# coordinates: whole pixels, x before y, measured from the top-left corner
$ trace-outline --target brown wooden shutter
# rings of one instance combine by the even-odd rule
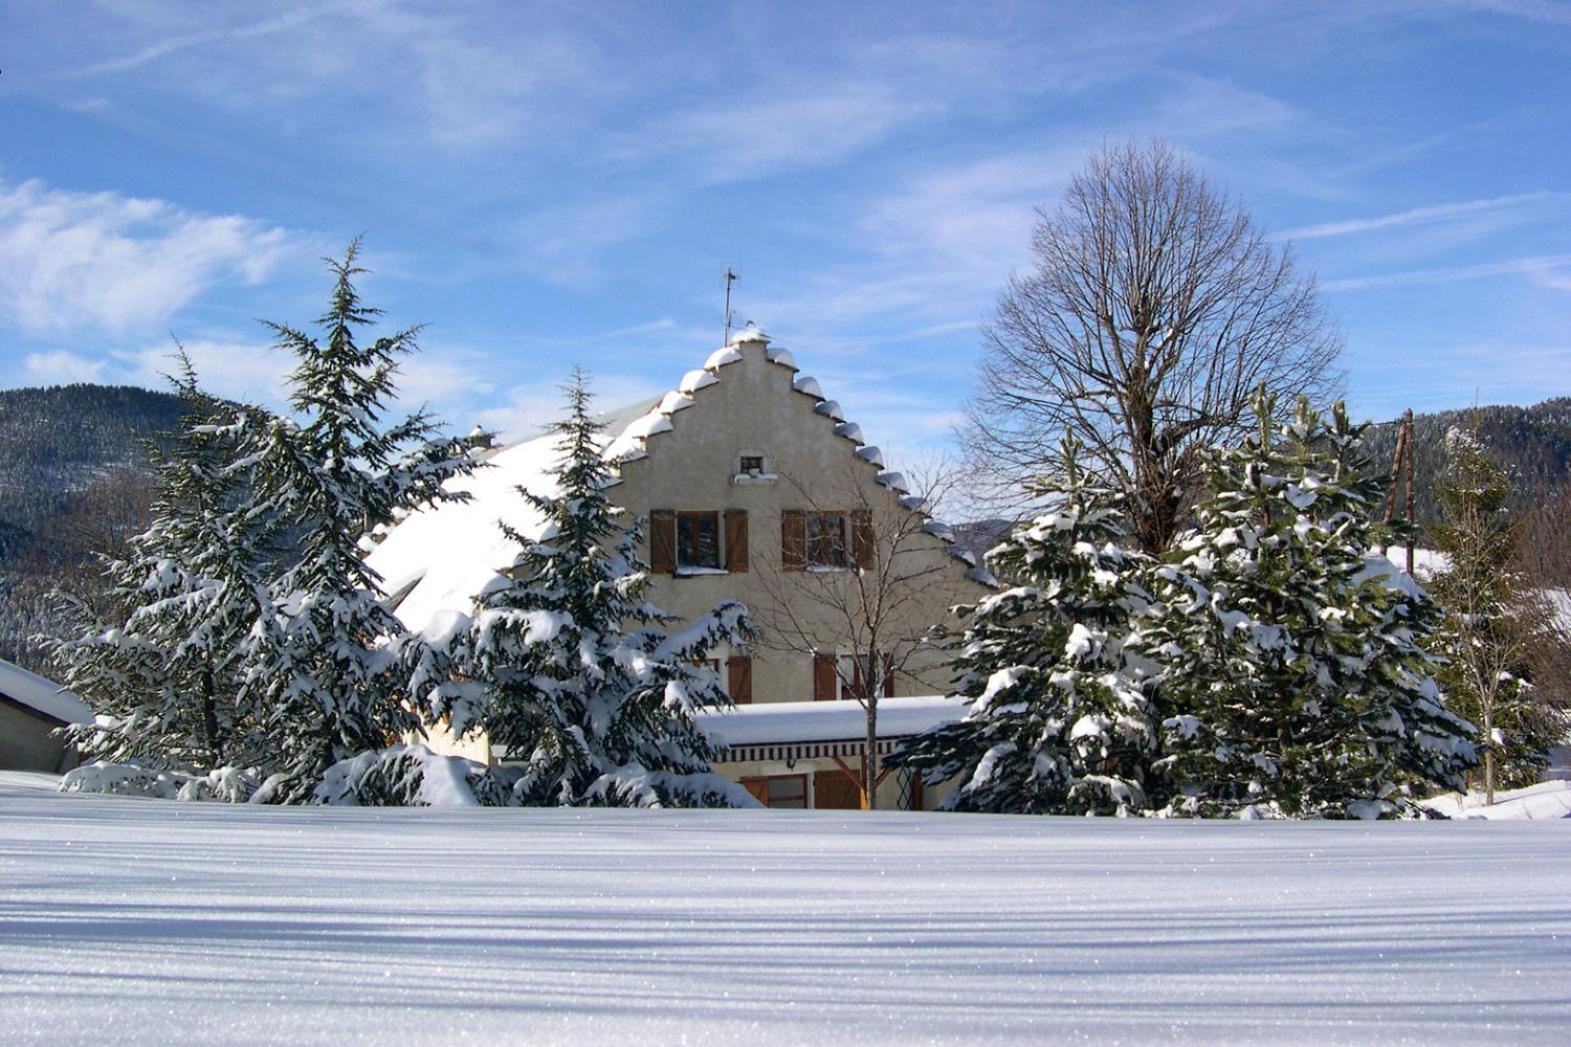
[[[885,672],[883,683],[883,697],[895,697],[895,677],[893,665],[893,657],[889,655],[884,656]]]
[[[650,556],[651,570],[655,573],[675,574],[676,565],[676,513],[672,510],[652,510],[650,514]]]
[[[735,573],[744,573],[748,572],[749,543],[748,514],[746,510],[731,509],[725,511],[724,521],[725,541],[725,564],[728,571]]]
[[[752,660],[750,656],[732,656],[727,662],[728,676],[728,692],[734,704],[750,704],[752,700]]]
[[[815,651],[813,658],[813,667],[814,701],[835,700],[837,696],[837,674],[836,659],[834,655]]]
[[[782,569],[789,571],[800,571],[805,569],[806,561],[806,523],[805,512],[801,510],[783,510],[781,521],[782,545]]]
[[[854,567],[865,570],[871,570],[875,567],[876,545],[876,537],[873,525],[873,510],[864,508],[851,511],[852,555]]]

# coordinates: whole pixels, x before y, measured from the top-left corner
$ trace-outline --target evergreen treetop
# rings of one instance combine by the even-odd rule
[[[957,691],[972,703],[966,718],[904,742],[888,762],[920,771],[931,784],[959,775],[959,783],[944,803],[947,809],[1021,813],[1124,814],[1143,811],[1149,803],[1145,770],[1156,744],[1156,731],[1140,670],[1128,663],[1123,650],[1131,616],[1148,601],[1137,577],[1146,559],[1125,547],[1130,536],[1115,495],[1095,483],[1078,464],[1078,443],[1065,439],[1056,471],[1061,480],[1038,491],[1054,506],[987,554],[988,567],[1012,586],[960,611],[966,628],[955,664],[961,675]]]

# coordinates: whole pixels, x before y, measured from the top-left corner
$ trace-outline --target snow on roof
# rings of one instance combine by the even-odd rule
[[[407,627],[422,632],[445,613],[470,611],[476,597],[512,563],[517,550],[497,526],[504,520],[526,538],[539,538],[544,523],[518,488],[549,497],[557,489],[553,471],[559,458],[556,435],[544,434],[509,446],[488,450],[482,457],[488,467],[449,482],[448,490],[468,492],[470,501],[446,503],[412,513],[390,528],[368,552],[368,564],[382,577],[382,591],[396,603],[395,611]],[[768,345],[769,337],[751,324],[733,337],[730,344],[712,353],[702,368],[685,373],[675,390],[596,416],[604,431],[603,457],[618,464],[643,458],[648,440],[673,429],[672,415],[695,405],[695,393],[718,382],[721,369],[743,358],[736,346],[751,343]],[[838,404],[824,399],[818,382],[809,376],[794,377],[793,388],[820,401],[814,410],[829,419],[836,432],[850,440],[861,442],[861,428],[846,422]],[[863,445],[855,451],[857,458],[878,468],[877,482],[899,493],[905,491],[903,476],[884,470],[879,448]],[[796,371],[795,361],[786,350],[768,347],[765,356],[771,363]],[[924,511],[902,499],[907,509]]]
[[[62,723],[86,723],[92,721],[91,709],[81,699],[52,681],[6,661],[0,661],[0,694]]]
[[[761,703],[700,712],[697,720],[712,740],[726,747],[767,744],[865,739],[866,733],[866,713],[856,701],[814,702],[810,701]],[[939,725],[960,720],[968,712],[969,702],[942,696],[921,696],[879,699],[877,736],[882,739],[913,735]]]

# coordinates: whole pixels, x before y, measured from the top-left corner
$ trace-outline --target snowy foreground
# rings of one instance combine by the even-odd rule
[[[13,774],[0,777],[0,1042],[448,1042],[873,1043],[1205,1040],[1561,1042],[1571,1038],[1571,821],[1351,824],[1194,823],[849,813],[258,809],[50,793]]]

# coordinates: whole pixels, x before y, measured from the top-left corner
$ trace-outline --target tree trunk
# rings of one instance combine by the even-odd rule
[[[878,779],[877,725],[878,700],[881,689],[882,675],[877,673],[878,652],[871,648],[867,655],[868,662],[862,674],[862,687],[865,693],[866,727],[866,757],[864,761],[864,785],[867,810],[877,810],[876,788]]]
[[[223,764],[223,742],[217,717],[214,679],[211,668],[205,668],[202,673],[202,708],[207,744],[215,768]]]

